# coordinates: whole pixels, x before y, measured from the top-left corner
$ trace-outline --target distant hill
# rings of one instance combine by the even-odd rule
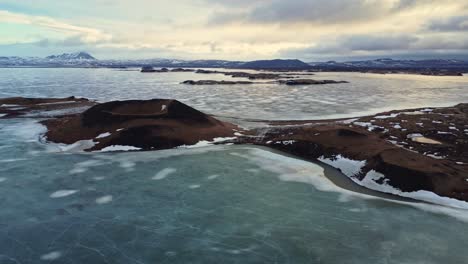
[[[78,52],[76,53],[65,53],[58,55],[51,55],[46,57],[46,59],[55,60],[97,60],[93,56],[88,53],[84,52]]]
[[[422,60],[399,60],[387,58],[381,58],[383,59],[369,60],[356,61],[338,62],[334,61],[322,62],[313,62],[309,63],[313,68],[327,70],[334,70],[341,71],[339,70],[380,69],[396,70],[413,69],[468,69],[468,62],[459,60],[442,59]]]
[[[241,68],[252,69],[282,69],[286,70],[293,69],[307,69],[312,67],[308,64],[302,61],[296,59],[294,60],[286,60],[276,59],[274,60],[258,60],[244,63],[239,67]]]

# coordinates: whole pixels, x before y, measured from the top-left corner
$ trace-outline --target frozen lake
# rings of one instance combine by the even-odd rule
[[[55,146],[39,143],[39,135],[43,128],[31,119],[0,120],[0,263],[302,263],[467,263],[468,236],[464,231],[468,225],[468,212],[439,206],[391,201],[339,189],[327,179],[321,166],[284,156],[266,149],[247,146],[228,146],[133,153],[63,153]],[[230,79],[230,77],[188,73],[144,74],[134,71],[119,71],[107,69],[0,69],[0,96],[81,96],[105,101],[119,99],[177,98],[205,112],[229,116],[268,119],[308,119],[352,116],[389,109],[447,105],[468,101],[468,77],[387,76],[364,74],[320,73],[315,78],[345,80],[351,84],[298,87],[259,84],[247,86],[186,86],[177,84],[185,79]]]

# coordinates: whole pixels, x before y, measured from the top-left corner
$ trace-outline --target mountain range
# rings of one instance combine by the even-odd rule
[[[273,60],[239,61],[215,60],[185,60],[163,59],[120,60],[100,60],[86,52],[78,52],[47,56],[46,58],[35,57],[0,57],[0,67],[108,67],[113,68],[136,67],[148,66],[159,67],[213,68],[253,69],[276,70],[300,70],[323,71],[374,71],[435,70],[446,70],[464,72],[468,72],[468,62],[460,60],[435,59],[431,60],[399,60],[387,58],[372,60],[351,61],[343,62],[330,61],[324,62],[311,62],[307,63],[300,60],[283,60],[279,59]]]

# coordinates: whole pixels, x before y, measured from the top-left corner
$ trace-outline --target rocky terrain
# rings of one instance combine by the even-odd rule
[[[223,80],[219,81],[213,80],[200,80],[196,81],[192,80],[188,80],[181,83],[181,84],[196,85],[221,85],[254,84],[268,84],[277,83],[291,86],[298,85],[314,85],[333,84],[348,83],[345,81],[323,80],[304,79],[293,79],[289,80],[284,80],[270,81],[262,82],[240,81],[227,81]]]
[[[347,83],[349,82],[344,81],[324,80],[303,79],[292,79],[290,80],[281,80],[277,81],[281,84],[290,85],[315,85],[328,84],[332,84]]]
[[[457,198],[468,202],[468,104],[462,104],[451,108],[423,109],[396,111],[361,118],[346,120],[279,122],[271,122],[269,129],[259,129],[254,134],[261,135],[261,141],[253,137],[251,143],[264,145],[310,160],[319,160],[340,169],[357,183],[376,190],[402,195],[423,190],[435,193],[441,196]]]
[[[48,141],[69,144],[85,141],[91,144],[87,151],[107,150],[111,148],[123,150],[154,150],[222,143],[251,144],[265,146],[311,161],[321,161],[340,170],[356,183],[370,189],[431,202],[442,199],[454,198],[468,202],[468,103],[446,108],[429,108],[393,111],[365,117],[345,120],[299,121],[273,121],[263,128],[250,130],[244,130],[232,124],[218,120],[177,101],[164,99],[120,101],[97,104],[87,99],[71,98],[49,99],[9,98],[0,100],[0,112],[3,118],[29,116],[54,117],[41,122],[49,128],[45,135]],[[460,201],[448,199],[451,203]],[[48,114],[37,114],[41,111]]]

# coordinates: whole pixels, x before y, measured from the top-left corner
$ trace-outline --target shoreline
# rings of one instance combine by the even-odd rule
[[[69,97],[65,98],[0,98],[0,118],[31,117],[48,119],[40,122],[48,128],[44,136],[48,142],[72,145],[85,141],[85,151],[121,150],[126,151],[152,151],[184,147],[188,148],[220,144],[255,145],[284,153],[306,161],[322,164],[327,171],[328,178],[341,188],[375,196],[402,201],[422,200],[429,203],[442,204],[454,207],[468,208],[462,201],[468,201],[468,154],[465,150],[468,145],[468,103],[451,107],[395,110],[374,115],[348,119],[267,121],[256,128],[244,129],[232,123],[216,119],[214,115],[207,115],[176,100],[162,99],[115,101],[100,104],[84,98]]]

